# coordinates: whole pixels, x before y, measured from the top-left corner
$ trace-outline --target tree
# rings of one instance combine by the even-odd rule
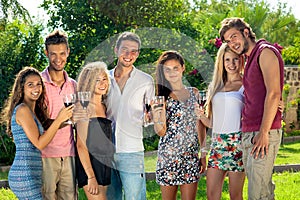
[[[250,0],[246,1],[242,0],[221,0],[223,1],[212,0],[210,4],[203,0],[194,4],[197,6],[191,13],[194,17],[195,20],[193,24],[202,37],[203,39],[200,41],[207,51],[215,56],[217,49],[207,41],[209,41],[220,36],[218,32],[220,26],[220,22],[227,17],[241,17],[245,19],[245,21],[249,23],[255,33],[257,38],[264,38],[271,42],[280,44],[285,47],[292,45],[295,37],[299,37],[295,33],[299,32],[299,23],[287,8],[285,4],[279,3],[276,11],[271,11],[268,4],[262,0]],[[204,27],[203,24],[207,24]]]
[[[88,2],[83,0],[78,1],[74,0],[69,1],[65,0],[53,0],[55,1],[45,0],[42,6],[47,10],[51,20],[48,26],[54,28],[61,28],[69,34],[69,39],[71,50],[71,54],[69,58],[69,63],[66,68],[74,79],[79,69],[84,63],[85,57],[91,57],[92,51],[101,52],[101,49],[95,50],[96,47],[103,42],[121,32],[128,30],[134,31],[143,28],[148,27],[150,32],[152,27],[166,28],[174,32],[183,33],[193,38],[198,37],[198,33],[191,24],[192,20],[188,15],[189,7],[188,1],[179,0],[173,1],[169,0],[143,1],[134,0],[132,1],[115,1],[98,0]],[[154,63],[162,51],[167,49],[153,47],[146,49],[142,49],[141,54],[136,65],[141,66],[145,65],[142,70],[147,71],[149,63]],[[114,45],[115,39],[104,47],[110,52],[108,65],[113,66],[114,54],[111,47]],[[149,35],[142,38],[144,44],[150,43]]]
[[[26,22],[31,22],[31,19],[29,14],[27,10],[16,0],[0,0],[0,15],[1,23],[7,23],[9,18],[16,19],[23,19],[25,23]]]
[[[45,61],[46,61],[42,51],[41,42],[41,37],[40,37],[42,29],[41,25],[29,25],[22,22],[18,20],[14,20],[14,21],[6,23],[4,27],[0,32],[0,100],[0,107],[3,108],[3,105],[8,96],[14,81],[15,76],[23,67],[28,66],[32,66],[41,69],[40,66],[43,66]],[[0,152],[5,152],[0,154],[0,162],[2,163],[11,164],[13,160],[15,153],[15,148],[12,139],[5,135],[5,127],[1,125],[0,130]]]
[[[41,44],[41,35],[42,27],[39,25],[35,25],[29,26],[25,24],[18,20],[15,21],[7,23],[4,30],[0,32],[0,86],[1,84],[0,93],[0,107],[2,107],[4,101],[8,96],[10,90],[14,81],[15,76],[23,67],[28,66],[33,66],[40,70],[40,66],[44,64],[46,58],[41,54],[43,54]]]

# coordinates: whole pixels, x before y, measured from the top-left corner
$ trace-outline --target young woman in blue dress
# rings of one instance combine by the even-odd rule
[[[73,110],[73,106],[65,108],[63,105],[59,114],[55,120],[51,120],[51,126],[48,122],[47,108],[44,103],[45,101],[45,88],[39,71],[31,67],[24,67],[17,75],[11,92],[4,108],[2,111],[2,117],[1,121],[6,124],[8,134],[13,136],[14,142],[16,146],[16,152],[14,160],[9,172],[8,179],[10,188],[19,199],[42,200],[42,195],[41,191],[42,185],[42,162],[40,150],[41,150],[47,146],[63,123],[64,122],[72,117]]]

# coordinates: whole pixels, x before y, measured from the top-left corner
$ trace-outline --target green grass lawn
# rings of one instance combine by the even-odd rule
[[[286,144],[285,144],[282,146],[281,146],[277,155],[277,157],[275,161],[275,165],[279,165],[294,164],[300,164],[300,141],[295,142]]]
[[[280,148],[275,161],[275,165],[297,164],[300,164],[300,141],[296,141],[298,142],[289,143],[285,144],[282,146]],[[156,168],[157,155],[153,155],[151,156],[149,156],[145,157],[145,171],[148,172],[154,172]]]
[[[276,194],[276,199],[285,200],[294,200],[299,199],[300,195],[299,184],[300,186],[300,172],[284,172],[282,173],[277,173],[273,174],[273,179],[276,185],[275,196]],[[275,165],[294,164],[300,164],[300,141],[287,144],[281,146],[276,160]],[[158,185],[155,181],[147,181],[147,199],[156,200],[161,199],[161,193]],[[197,194],[197,200],[206,200],[206,179],[204,175],[199,182]],[[146,172],[155,172],[156,161],[157,157],[154,155],[145,157],[145,164]],[[10,190],[4,189],[0,189],[0,200],[14,200],[16,199],[14,195]],[[226,177],[224,184],[222,196],[222,200],[229,200],[228,185],[228,180]],[[79,200],[86,200],[84,193],[81,189],[79,192]],[[7,172],[0,172],[0,179],[7,179]],[[247,199],[247,181],[246,179],[244,190],[244,199]],[[178,192],[178,199],[180,199],[180,192]]]
[[[285,172],[281,173],[277,173],[273,174],[273,182],[274,180],[276,186],[275,193],[275,199],[282,200],[295,200],[299,199],[300,195],[299,185],[300,183],[300,172],[294,172],[296,173],[288,172]],[[147,184],[147,199],[156,200],[160,200],[161,198],[161,193],[159,187],[156,183],[155,181],[148,181]],[[203,177],[202,178],[199,182],[197,194],[197,200],[206,200],[206,179],[207,178]],[[228,178],[226,178],[224,183],[222,195],[222,200],[229,200],[228,182]],[[247,179],[245,182],[243,194],[244,199],[247,199]],[[177,199],[180,200],[180,192],[178,192]]]
[[[296,173],[288,172],[278,173],[273,174],[273,180],[276,184],[275,195],[276,199],[283,200],[295,200],[299,199],[300,193],[299,187],[300,183],[300,172],[294,172]],[[147,181],[147,199],[152,200],[161,200],[161,193],[159,187],[155,181]],[[206,200],[206,180],[203,176],[199,182],[197,194],[197,200]],[[15,200],[17,199],[11,191],[6,189],[0,189],[0,200]],[[222,196],[222,200],[229,200],[228,185],[228,180],[226,177],[224,184]],[[86,200],[86,198],[83,191],[81,189],[79,192],[79,200]],[[247,181],[246,179],[244,190],[244,199],[247,199]],[[178,192],[178,199],[180,200],[180,192]]]

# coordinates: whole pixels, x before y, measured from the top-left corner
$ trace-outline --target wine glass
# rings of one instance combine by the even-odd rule
[[[78,98],[80,103],[84,110],[86,110],[90,100],[91,94],[89,91],[84,91],[86,92],[78,92]]]
[[[91,92],[87,91],[80,91],[82,92],[78,92],[78,99],[81,105],[86,112],[86,116],[88,116],[89,112],[88,113],[87,107],[88,107],[91,96]],[[83,119],[84,122],[87,119]]]
[[[203,90],[199,92],[198,103],[201,109],[203,109],[207,99],[206,95],[206,91],[204,90]]]
[[[159,116],[156,117],[156,119],[159,119],[153,123],[162,124],[164,123],[160,120],[162,111],[164,104],[164,96],[155,96],[153,104],[153,108],[156,109],[156,108],[160,108],[160,111],[158,113]]]
[[[149,98],[146,97],[144,100],[144,113],[143,117],[144,121],[144,127],[146,127],[153,124],[153,122],[152,122],[150,113],[151,107],[151,100],[153,99]]]
[[[68,107],[76,103],[76,94],[64,94],[63,96],[63,100],[65,107]],[[70,119],[65,122],[65,123],[69,124],[73,124],[71,120]]]

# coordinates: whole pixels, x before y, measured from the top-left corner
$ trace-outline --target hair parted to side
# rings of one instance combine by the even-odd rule
[[[243,29],[248,29],[249,31],[249,38],[253,41],[255,41],[256,37],[255,33],[252,30],[252,29],[249,24],[245,22],[243,18],[233,17],[231,18],[225,18],[221,23],[221,27],[219,31],[220,36],[222,41],[225,42],[224,35],[229,29],[234,28],[242,32],[245,30]]]
[[[45,46],[46,50],[48,50],[48,46],[51,45],[65,44],[67,47],[68,50],[69,48],[68,39],[66,34],[63,32],[59,30],[56,30],[54,31],[47,36],[45,40]]]
[[[167,99],[172,90],[170,83],[166,80],[163,69],[165,63],[170,60],[175,60],[179,62],[182,68],[185,64],[185,63],[182,55],[178,52],[173,50],[171,50],[163,52],[157,61],[156,70],[156,85],[157,95],[161,96],[165,96],[165,99]]]
[[[104,73],[108,81],[108,91],[110,87],[110,82],[109,73],[107,67],[107,66],[104,62],[98,61],[96,62],[92,62],[85,65],[82,69],[78,77],[77,86],[77,91],[90,91],[92,96],[95,89],[96,81],[100,74]],[[107,97],[105,96],[107,95],[103,96],[103,99]]]
[[[244,68],[244,57],[241,55],[236,54],[235,52],[231,50],[229,46],[225,43],[223,43],[219,49],[217,53],[212,80],[208,88],[207,107],[207,112],[210,117],[212,113],[212,100],[213,96],[223,88],[228,79],[227,74],[227,72],[224,65],[224,56],[226,52],[230,52],[235,54],[239,56],[240,60],[240,72],[242,75]]]
[[[7,124],[6,125],[8,135],[12,136],[11,131],[11,120],[13,112],[16,106],[22,103],[24,99],[24,86],[27,79],[27,77],[34,75],[35,76],[39,76],[42,84],[42,92],[39,98],[37,99],[35,109],[34,111],[37,117],[43,125],[45,123],[48,118],[47,109],[47,107],[45,103],[45,87],[41,77],[40,72],[36,69],[32,67],[24,67],[16,76],[12,89],[6,102],[1,114],[1,123]]]
[[[133,41],[137,43],[138,43],[138,47],[140,51],[141,46],[141,42],[140,37],[136,34],[132,32],[122,32],[124,33],[120,34],[116,42],[116,47],[118,50],[120,46],[122,41],[126,40]]]

